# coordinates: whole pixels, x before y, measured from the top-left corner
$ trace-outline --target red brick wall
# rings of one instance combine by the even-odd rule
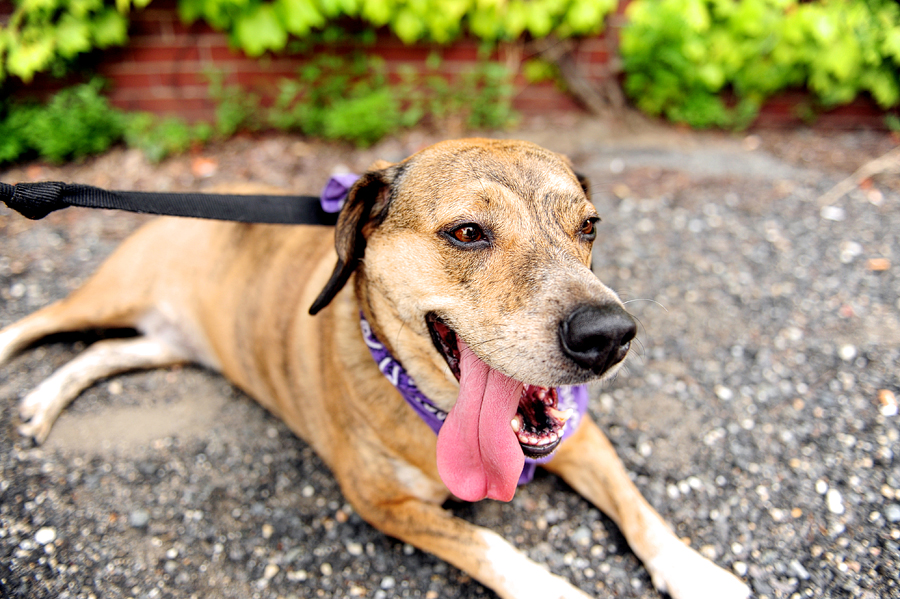
[[[144,110],[160,113],[176,113],[193,120],[212,118],[213,104],[208,97],[205,73],[212,69],[225,74],[227,83],[236,83],[256,89],[264,94],[274,92],[277,79],[294,76],[305,60],[303,56],[268,56],[253,60],[228,46],[227,36],[201,23],[188,26],[181,23],[175,9],[175,0],[156,0],[147,9],[133,13],[128,47],[106,51],[98,65],[98,72],[112,82],[110,97],[114,105],[131,110]],[[478,43],[473,40],[463,40],[446,47],[425,45],[407,46],[386,32],[381,32],[375,45],[369,51],[384,58],[388,72],[396,72],[401,65],[409,65],[422,70],[430,53],[435,52],[442,57],[441,71],[449,76],[470,70],[478,62]],[[520,76],[516,80],[515,108],[528,113],[579,109],[575,102],[551,83],[529,84]],[[583,41],[577,52],[577,59],[586,76],[596,79],[603,76],[608,58],[605,39],[599,38]],[[517,68],[524,58],[521,46],[510,44],[501,47],[495,56]],[[333,52],[347,51],[351,46],[327,48]]]
[[[301,56],[267,56],[254,60],[229,48],[226,35],[215,31],[203,23],[186,26],[178,19],[175,0],[155,0],[147,9],[132,13],[129,45],[124,48],[109,50],[98,55],[97,71],[112,82],[111,99],[114,105],[129,110],[144,110],[162,114],[178,114],[191,120],[213,119],[214,103],[208,98],[206,72],[212,70],[226,74],[226,83],[239,83],[271,97],[279,78],[294,76],[305,59]],[[380,32],[376,44],[366,50],[383,57],[389,72],[396,72],[401,65],[410,65],[424,71],[427,57],[434,51],[442,57],[441,71],[450,76],[472,69],[478,59],[477,41],[466,39],[445,47],[425,45],[406,46],[387,32]],[[581,110],[575,101],[551,83],[529,84],[520,74],[516,79],[515,108],[526,114]],[[815,122],[819,127],[841,129],[861,127],[885,128],[884,113],[868,98],[861,98],[851,104],[818,116]],[[615,40],[600,37],[581,40],[575,53],[576,63],[584,76],[595,83],[602,82],[609,74],[611,48],[615,48]],[[808,96],[800,92],[783,94],[764,105],[757,127],[787,127],[802,123],[799,113]],[[500,46],[494,58],[506,61],[515,69],[527,58],[520,43]],[[622,18],[624,0],[608,31],[613,35]],[[61,84],[39,80],[32,88],[43,89],[57,87]],[[327,48],[332,52],[348,51],[350,46]]]

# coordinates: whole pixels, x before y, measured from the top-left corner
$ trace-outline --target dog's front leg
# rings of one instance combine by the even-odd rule
[[[557,474],[617,523],[635,553],[646,565],[657,589],[668,593],[675,599],[745,599],[750,593],[748,587],[735,576],[712,563],[679,540],[633,484],[611,444],[590,418],[585,418],[578,430],[567,442],[561,445],[556,457],[544,467]]]
[[[438,557],[460,569],[494,591],[503,599],[589,599],[586,594],[531,560],[498,534],[455,517],[448,511],[431,501],[414,496],[400,485],[386,485],[384,479],[363,481],[356,472],[352,486],[342,484],[345,494],[360,516],[381,531]]]

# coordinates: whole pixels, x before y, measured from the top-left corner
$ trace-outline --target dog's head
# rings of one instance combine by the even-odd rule
[[[451,491],[465,499],[487,496],[510,499],[524,455],[546,456],[556,448],[567,416],[557,410],[554,386],[577,384],[612,375],[623,363],[636,328],[616,295],[590,272],[591,251],[599,218],[588,198],[587,182],[575,174],[565,158],[527,142],[474,139],[439,143],[396,165],[378,164],[356,183],[339,218],[336,233],[338,260],[333,276],[310,311],[315,313],[326,305],[355,272],[358,299],[375,332],[430,399],[449,413],[438,441],[438,463]],[[473,469],[502,471],[471,480]]]

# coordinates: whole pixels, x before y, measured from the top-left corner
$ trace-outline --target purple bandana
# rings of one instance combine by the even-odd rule
[[[321,193],[320,198],[322,209],[328,213],[335,213],[340,211],[343,205],[349,191],[355,182],[359,179],[359,175],[351,173],[340,173],[332,176],[326,184]]]
[[[447,416],[445,412],[433,404],[416,386],[401,364],[394,358],[374,335],[368,322],[361,314],[361,327],[364,339],[379,369],[396,388],[407,402],[419,416],[437,434]],[[583,385],[556,387],[559,400],[558,410],[563,411],[572,408],[573,412],[564,429],[562,439],[566,439],[577,429],[581,419],[587,410],[588,400],[587,386]],[[554,456],[548,456],[540,459],[525,458],[525,462],[518,484],[522,485],[532,481],[537,465],[548,461]]]

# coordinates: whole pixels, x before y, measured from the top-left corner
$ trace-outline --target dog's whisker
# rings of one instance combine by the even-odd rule
[[[630,303],[637,302],[649,302],[657,305],[667,312],[669,310],[661,303],[659,301],[647,298],[636,298],[622,302],[624,306]]]
[[[399,346],[401,342],[400,336],[406,324],[404,321],[400,321],[400,326],[397,332],[396,337],[396,342],[395,346]]]
[[[638,356],[642,356],[646,354],[646,348],[642,342],[639,338],[635,337],[634,341],[636,341],[640,347],[641,352],[635,352]]]
[[[473,348],[479,348],[484,345],[503,339],[503,336],[499,336],[497,337],[491,338],[474,343],[469,344],[470,349]],[[505,351],[506,348],[500,347],[496,350],[497,353]]]

